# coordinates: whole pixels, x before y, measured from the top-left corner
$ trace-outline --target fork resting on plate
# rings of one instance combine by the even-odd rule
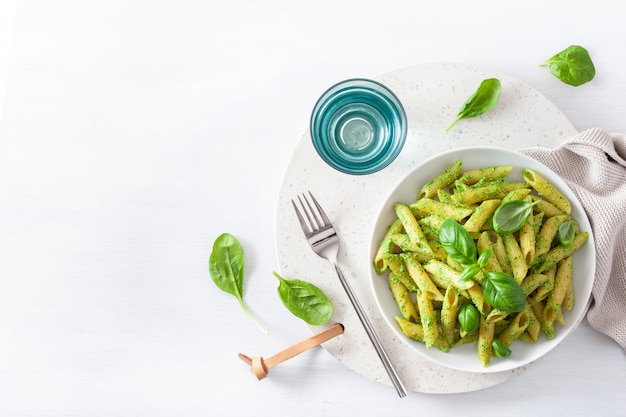
[[[320,205],[309,190],[310,201],[305,194],[297,197],[301,208],[299,208],[295,201],[291,200],[302,229],[309,244],[316,254],[332,263],[343,287],[358,316],[384,367],[400,397],[406,396],[406,390],[391,362],[381,342],[345,276],[337,264],[337,257],[339,249],[339,239],[333,225]]]

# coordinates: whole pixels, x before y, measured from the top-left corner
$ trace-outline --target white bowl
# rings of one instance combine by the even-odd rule
[[[595,271],[595,247],[590,225],[582,206],[564,180],[544,165],[529,157],[513,151],[491,147],[469,147],[449,151],[430,158],[413,169],[392,189],[380,208],[374,224],[369,247],[370,261],[374,258],[375,254],[387,228],[396,217],[392,207],[395,202],[413,203],[421,186],[434,177],[456,160],[463,160],[463,170],[498,165],[511,165],[515,168],[508,178],[514,180],[521,181],[521,168],[533,168],[559,189],[571,201],[573,218],[578,222],[581,230],[589,232],[589,239],[573,256],[573,275],[575,302],[572,309],[564,312],[564,325],[556,324],[555,338],[549,339],[542,334],[538,341],[534,343],[515,341],[510,347],[512,354],[507,358],[493,357],[488,367],[483,367],[477,355],[476,343],[456,347],[445,353],[434,347],[427,349],[423,343],[409,339],[400,330],[395,320],[400,313],[388,287],[386,273],[382,276],[377,275],[371,262],[369,273],[374,297],[386,322],[399,339],[410,346],[415,352],[441,365],[461,371],[483,373],[499,372],[513,369],[530,364],[554,349],[578,326],[586,313],[589,304]]]

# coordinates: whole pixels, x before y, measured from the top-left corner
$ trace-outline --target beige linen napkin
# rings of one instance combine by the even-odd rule
[[[562,145],[554,149],[539,148],[539,147],[523,149],[521,153],[525,154],[549,167],[564,179],[578,198],[585,210],[590,222],[596,245],[596,274],[592,291],[593,301],[586,318],[592,327],[612,337],[626,350],[626,134],[611,134],[600,128],[594,128],[582,132],[565,141]]]

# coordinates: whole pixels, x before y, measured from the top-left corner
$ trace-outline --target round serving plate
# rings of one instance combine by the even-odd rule
[[[405,175],[422,162],[439,153],[471,146],[490,146],[513,150],[536,146],[555,147],[577,132],[569,120],[544,96],[529,86],[505,74],[484,67],[451,63],[433,63],[412,66],[396,70],[373,78],[389,87],[403,103],[408,118],[408,133],[402,153],[385,169],[370,175],[355,176],[339,172],[326,165],[315,151],[308,130],[302,135],[286,168],[278,197],[275,226],[277,255],[282,276],[309,280],[319,286],[333,301],[334,313],[331,322],[341,322],[345,327],[345,333],[322,346],[343,365],[368,378],[387,385],[392,385],[382,365],[330,264],[316,255],[307,244],[294,213],[290,199],[310,189],[336,226],[341,242],[339,262],[370,319],[407,389],[424,393],[458,393],[483,389],[506,381],[524,371],[529,365],[505,371],[480,373],[455,370],[429,360],[415,352],[390,329],[377,306],[368,277],[371,262],[369,248],[371,234],[378,211],[391,190]],[[459,121],[449,132],[445,131],[463,104],[485,78],[498,78],[502,84],[502,91],[496,107],[479,117]],[[310,326],[311,333],[318,333],[321,328]]]

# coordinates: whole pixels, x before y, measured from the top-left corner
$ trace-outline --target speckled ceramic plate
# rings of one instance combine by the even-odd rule
[[[406,144],[398,158],[384,170],[365,176],[352,176],[335,171],[324,163],[314,150],[308,130],[303,134],[287,166],[278,197],[275,229],[278,261],[283,276],[301,277],[315,283],[327,293],[334,303],[335,311],[332,321],[343,323],[346,329],[343,335],[324,344],[325,349],[344,365],[368,378],[389,385],[389,380],[330,264],[314,254],[303,237],[289,200],[298,194],[310,189],[324,207],[336,226],[341,240],[339,261],[379,335],[407,388],[413,392],[436,393],[455,393],[477,390],[504,382],[524,371],[525,367],[493,373],[478,373],[453,370],[417,354],[389,328],[376,304],[368,279],[370,263],[368,248],[371,231],[380,206],[394,185],[418,164],[441,152],[471,146],[492,146],[514,150],[535,146],[554,147],[577,132],[570,122],[553,104],[537,91],[508,75],[485,68],[461,64],[442,63],[418,65],[396,70],[374,78],[392,89],[401,100],[407,113],[409,128]],[[473,93],[484,78],[497,77],[502,82],[502,92],[497,104],[491,111],[479,117],[460,121],[449,133],[445,130],[469,95]],[[316,333],[320,328],[311,328]]]

